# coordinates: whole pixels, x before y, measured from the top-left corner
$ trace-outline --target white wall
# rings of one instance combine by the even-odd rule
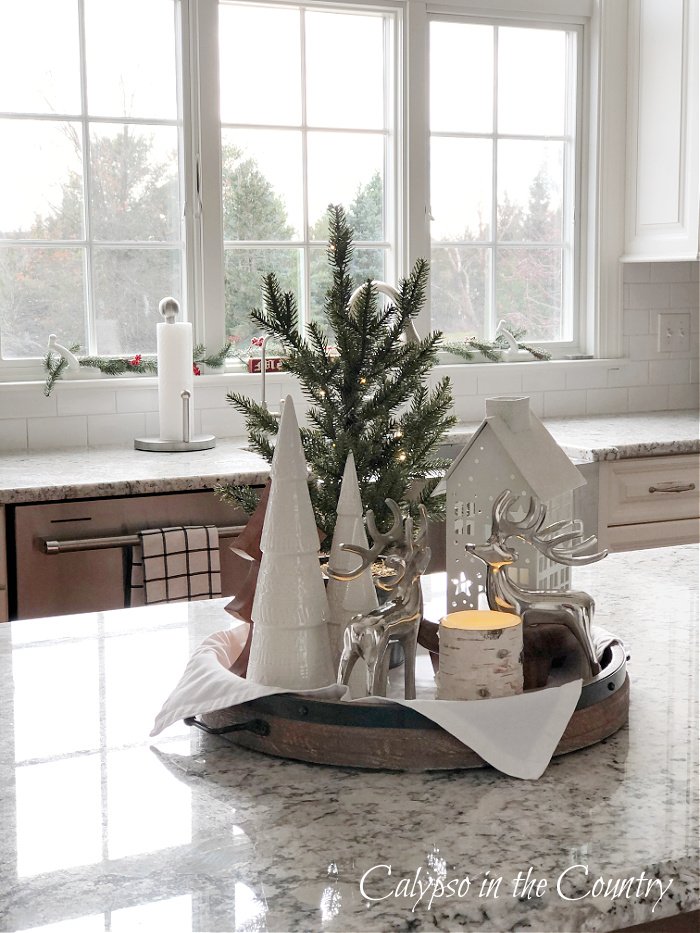
[[[452,377],[456,414],[462,421],[479,421],[483,416],[485,396],[519,393],[529,394],[532,408],[541,418],[698,408],[699,288],[699,262],[630,263],[624,266],[624,360],[447,366],[435,371],[435,378],[444,371]],[[59,382],[50,397],[44,397],[41,383],[0,384],[0,451],[112,444],[131,444],[135,436],[158,435],[156,379],[133,376],[118,380],[82,380]],[[246,435],[243,420],[226,401],[226,391],[235,390],[259,398],[260,376],[241,374],[237,375],[205,375],[195,379],[195,431],[226,437]],[[660,311],[688,311],[691,318],[691,341],[686,351],[660,354],[657,347],[657,318]],[[303,410],[303,397],[287,376],[268,376],[268,400],[273,407],[290,389]]]

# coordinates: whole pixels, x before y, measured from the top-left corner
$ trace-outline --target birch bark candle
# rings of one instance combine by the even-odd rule
[[[189,391],[189,424],[192,425],[193,366],[193,347],[192,324],[188,322],[174,322],[180,308],[174,299],[163,299],[160,305],[161,312],[165,318],[165,322],[157,325],[158,394],[159,402],[159,433],[161,441],[183,441],[183,390]]]
[[[441,619],[439,631],[439,671],[437,677],[437,699],[450,700],[473,700],[521,694],[523,690],[523,634],[521,617],[514,614],[488,610],[470,610],[452,613]]]

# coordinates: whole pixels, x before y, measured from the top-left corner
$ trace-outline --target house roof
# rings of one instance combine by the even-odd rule
[[[445,477],[445,482],[455,472],[477,441],[483,442],[491,436],[515,464],[525,480],[539,499],[545,501],[584,485],[587,481],[559,446],[543,424],[529,409],[529,399],[487,399],[487,416],[452,464]]]

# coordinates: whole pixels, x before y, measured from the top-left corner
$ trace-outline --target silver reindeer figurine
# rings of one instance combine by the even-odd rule
[[[492,532],[486,544],[467,544],[465,549],[487,564],[486,596],[491,610],[515,613],[522,617],[524,625],[547,621],[557,622],[566,626],[576,638],[584,653],[587,668],[584,681],[592,679],[600,670],[591,631],[595,605],[593,599],[583,591],[564,591],[528,590],[518,586],[508,577],[507,570],[518,558],[517,551],[506,543],[508,538],[517,537],[530,543],[541,553],[555,562],[569,566],[587,564],[597,561],[606,556],[608,550],[585,554],[596,542],[594,535],[584,539],[579,521],[559,521],[545,527],[546,507],[532,497],[527,514],[519,521],[509,515],[518,498],[505,489],[494,501],[492,515]]]
[[[428,516],[424,506],[419,506],[422,521],[419,533],[414,542],[412,518],[403,519],[398,506],[392,499],[386,499],[394,520],[392,528],[385,534],[378,531],[371,509],[367,514],[367,526],[373,544],[370,549],[352,545],[340,545],[343,549],[357,554],[361,559],[361,565],[354,571],[335,571],[329,567],[328,573],[336,579],[346,581],[355,579],[386,551],[385,562],[397,575],[376,582],[378,586],[393,596],[383,604],[365,615],[358,614],[350,622],[344,631],[344,644],[339,666],[338,683],[347,684],[356,661],[361,657],[367,665],[367,690],[370,695],[386,696],[390,653],[387,649],[391,638],[402,645],[405,656],[405,699],[415,699],[415,667],[417,635],[423,612],[423,603],[420,576],[427,568],[430,558],[430,549],[427,545]]]

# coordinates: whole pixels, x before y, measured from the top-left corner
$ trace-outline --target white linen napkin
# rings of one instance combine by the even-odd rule
[[[578,679],[560,685],[515,696],[474,701],[448,701],[422,698],[407,700],[398,697],[372,698],[374,702],[395,703],[409,707],[435,722],[470,748],[496,769],[517,778],[536,779],[543,774],[576,707],[582,688],[582,681]],[[194,652],[180,680],[157,716],[150,736],[155,736],[178,720],[227,708],[258,698],[292,691],[257,684],[237,676],[229,670],[244,645],[248,626],[243,624],[231,629],[209,635]],[[296,692],[325,699],[367,703],[367,699],[352,701],[347,687],[332,684],[324,688]]]

